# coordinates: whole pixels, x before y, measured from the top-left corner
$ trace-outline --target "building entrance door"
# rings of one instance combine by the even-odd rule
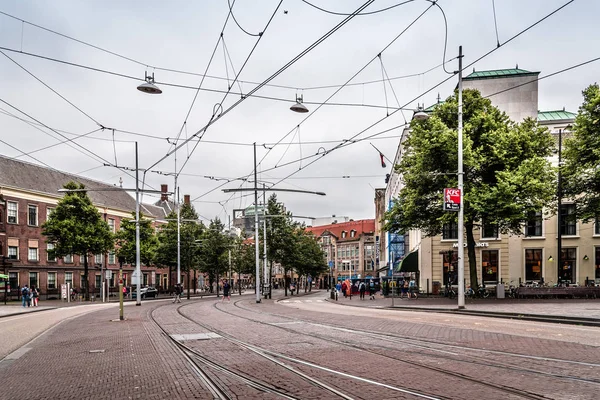
[[[558,267],[558,275],[559,283],[565,283],[570,284],[576,282],[576,248],[563,248],[561,252],[561,261]]]

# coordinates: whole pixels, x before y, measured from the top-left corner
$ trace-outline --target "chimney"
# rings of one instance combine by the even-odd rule
[[[184,204],[189,205],[190,205],[190,196],[189,194],[185,194],[184,197]]]
[[[167,201],[168,199],[168,194],[167,196],[168,189],[168,185],[166,184],[161,184],[161,201]]]

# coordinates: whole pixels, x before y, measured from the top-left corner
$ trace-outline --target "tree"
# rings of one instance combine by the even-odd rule
[[[312,277],[316,277],[323,273],[327,272],[328,266],[323,256],[323,252],[318,242],[313,234],[305,231],[304,228],[297,228],[294,233],[297,239],[295,239],[297,256],[295,260],[295,268],[299,276]],[[307,287],[305,285],[305,293]]]
[[[180,268],[182,272],[187,272],[187,280],[186,284],[188,291],[188,299],[190,294],[190,271],[198,267],[199,259],[198,246],[196,241],[200,239],[205,226],[198,219],[198,215],[192,205],[182,203],[180,211]],[[158,234],[159,245],[156,260],[157,264],[169,268],[169,277],[172,277],[171,270],[177,267],[177,213],[173,210],[167,217],[168,222]]]
[[[255,269],[255,249],[253,245],[244,243],[244,238],[236,238],[232,245],[232,270],[240,276],[242,274],[252,274]],[[238,287],[239,293],[241,296],[241,283],[238,278]]]
[[[86,192],[67,192],[48,219],[42,226],[42,234],[47,237],[47,242],[54,244],[54,249],[50,251],[50,256],[63,257],[67,255],[78,254],[83,255],[84,269],[83,279],[84,283],[83,291],[86,300],[89,300],[88,263],[88,256],[105,253],[114,248],[114,238],[107,223],[102,218],[96,207],[92,203]],[[73,190],[80,190],[85,189],[85,185],[69,182],[63,188]]]
[[[123,257],[125,263],[135,265],[136,261],[136,234],[135,213],[132,213],[132,218],[125,219],[121,220],[120,231],[115,235],[117,248],[116,253],[118,257]],[[152,225],[152,221],[144,218],[143,214],[140,212],[140,263],[148,266],[154,263],[156,258],[159,243]]]
[[[203,233],[201,240],[200,252],[202,261],[201,266],[201,270],[208,274],[211,293],[213,282],[217,282],[217,296],[218,294],[218,285],[219,275],[224,275],[224,272],[228,270],[229,263],[228,254],[232,241],[230,237],[224,233],[224,224],[217,218],[210,221],[209,227]]]
[[[600,88],[597,83],[586,88],[582,93],[584,98],[575,121],[572,137],[565,139],[565,148],[563,154],[565,163],[561,171],[563,179],[563,193],[575,201],[576,207],[576,217],[586,222],[600,218]]]
[[[511,122],[507,115],[496,108],[476,90],[465,90],[463,94],[464,106],[463,160],[464,164],[464,224],[467,241],[471,285],[477,285],[477,270],[475,252],[474,228],[481,227],[483,223],[493,225],[502,233],[520,234],[530,212],[538,212],[550,204],[555,194],[555,172],[547,159],[552,153],[554,142],[550,133],[530,118],[520,123]],[[458,221],[456,213],[442,211],[443,189],[457,187],[457,175],[452,173],[457,170],[457,93],[435,108],[429,119],[422,121],[412,120],[411,125],[412,131],[403,143],[404,151],[400,164],[395,166],[404,184],[393,206],[386,215],[386,230],[401,233],[418,228],[427,236],[441,234],[444,224]]]

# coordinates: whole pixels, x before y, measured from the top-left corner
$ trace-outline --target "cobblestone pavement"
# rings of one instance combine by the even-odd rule
[[[54,309],[38,313],[0,318],[3,352],[10,355],[0,361],[1,399],[208,399],[213,397],[185,358],[154,321],[171,335],[201,335],[192,340],[180,339],[199,354],[227,369],[258,380],[297,399],[328,399],[340,396],[306,379],[307,375],[353,399],[471,398],[502,399],[541,398],[564,399],[595,399],[600,385],[600,328],[519,321],[411,310],[387,309],[384,299],[360,301],[357,297],[346,301],[361,307],[346,307],[342,301],[325,301],[326,291],[256,303],[252,294],[221,303],[212,298],[196,299],[173,305],[169,300],[145,301],[140,308],[129,302],[125,309],[126,321],[110,322],[119,317],[116,304],[97,304]],[[271,399],[279,396],[265,393],[220,370],[203,367],[210,378],[220,383],[234,399]],[[596,302],[569,301],[549,306],[566,313],[573,307],[580,313],[600,305]],[[485,302],[479,307],[497,307],[501,303]],[[515,309],[517,303],[505,303],[503,310]],[[538,311],[542,305],[520,302]],[[427,307],[435,308],[434,300],[430,299]],[[271,351],[269,358],[265,358],[264,351]],[[237,344],[228,337],[243,341]],[[244,343],[256,346],[250,350]]]

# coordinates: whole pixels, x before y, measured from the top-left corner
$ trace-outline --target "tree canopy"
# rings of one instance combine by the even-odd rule
[[[124,257],[124,262],[128,264],[136,264],[136,234],[135,213],[132,213],[132,218],[121,219],[120,231],[116,233],[117,257]],[[145,265],[149,266],[155,262],[159,243],[151,220],[145,219],[142,213],[140,213],[140,262]]]
[[[540,211],[550,204],[555,194],[555,171],[547,159],[554,149],[554,141],[547,129],[539,126],[536,121],[529,119],[516,123],[510,121],[507,115],[494,107],[489,99],[483,98],[477,90],[466,89],[463,93],[463,113],[464,219],[470,270],[471,285],[477,284],[477,272],[473,229],[484,224],[494,225],[502,233],[520,234],[529,214]],[[457,213],[443,211],[443,188],[457,188],[457,168],[458,160],[457,141],[458,107],[457,92],[444,102],[436,106],[428,120],[411,121],[411,130],[403,143],[402,160],[395,167],[404,184],[393,206],[386,215],[386,230],[401,233],[414,229],[422,230],[425,236],[441,234],[444,224],[457,222]]]
[[[219,280],[219,276],[224,276],[228,270],[229,266],[228,252],[232,243],[232,239],[224,230],[224,224],[216,217],[204,231],[201,237],[200,250],[201,259],[200,270],[204,272],[208,275],[210,286],[212,291],[212,283]]]
[[[576,202],[576,217],[586,222],[600,217],[600,86],[596,83],[586,88],[583,92],[583,102],[579,109],[572,131],[572,136],[565,139],[563,155],[565,164],[561,171],[563,179],[563,193]]]
[[[87,193],[79,192],[67,192],[59,202],[47,221],[42,226],[42,234],[47,237],[47,242],[54,244],[54,249],[50,251],[50,256],[61,257],[74,254],[84,255],[84,289],[85,300],[89,300],[88,266],[88,256],[105,253],[114,248],[114,237],[108,225],[92,202]],[[71,190],[80,190],[85,189],[85,185],[69,182],[63,188]]]

